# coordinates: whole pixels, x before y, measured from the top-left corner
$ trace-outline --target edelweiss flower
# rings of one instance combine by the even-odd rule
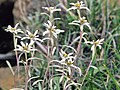
[[[83,31],[83,26],[85,26],[85,25],[91,30],[90,24],[87,22],[86,17],[82,17],[82,18],[79,19],[81,20],[76,20],[71,23],[68,24],[71,24],[80,26],[81,31]]]
[[[30,31],[27,30],[27,32],[26,37],[23,37],[22,40],[26,39],[30,39],[32,41],[30,42],[38,41],[43,42],[41,41],[43,40],[39,39],[39,35],[36,34],[38,34],[38,30],[35,31],[33,35]]]
[[[79,9],[85,9],[89,11],[90,11],[86,6],[85,8],[85,3],[84,5],[83,1],[78,1],[75,3],[69,3],[74,6],[72,6],[72,7],[68,9],[68,11],[74,9],[72,10]]]
[[[63,60],[68,59],[66,58],[72,57],[73,53],[71,53],[67,54],[66,52],[61,49],[60,55],[62,59]]]
[[[101,49],[101,45],[103,44],[104,38],[102,39],[99,40],[99,39],[96,41],[93,40],[91,43],[91,41],[87,41],[84,43],[88,43],[92,44],[91,51],[93,51],[93,54],[95,54],[95,49],[98,45],[99,49]]]
[[[48,22],[46,23],[44,23],[44,25],[47,29],[44,33],[43,31],[43,36],[47,34],[51,35],[51,34],[56,38],[58,37],[56,36],[60,33],[65,31],[64,30],[56,29],[56,25],[55,27],[48,19]]]
[[[42,7],[42,8],[47,10],[48,12],[53,13],[57,11],[61,11],[61,9],[57,9],[54,7]]]
[[[74,65],[74,61],[76,57],[76,56],[77,55],[73,56],[73,53],[70,53],[68,54],[61,49],[60,55],[62,59],[59,63],[67,66],[68,72],[70,76],[71,74],[71,68],[73,68],[77,70],[78,70],[78,72],[80,75],[81,77],[81,69],[78,67]]]
[[[31,43],[29,45],[28,43],[24,44],[25,43],[21,42],[21,45],[17,45],[17,48],[14,50],[23,52],[28,53],[31,51],[33,51],[37,49],[33,49]]]
[[[71,74],[71,69],[73,68],[77,70],[80,76],[81,76],[82,72],[81,74],[81,69],[78,67],[74,65],[74,63],[75,57],[70,57],[64,60],[60,60],[62,61],[60,63],[66,66],[67,66],[68,72],[70,76]]]
[[[21,33],[25,33],[20,29],[17,29],[17,28],[19,24],[18,22],[15,26],[16,27],[11,27],[9,24],[6,30],[5,28],[5,31],[10,32],[16,34],[19,32]]]

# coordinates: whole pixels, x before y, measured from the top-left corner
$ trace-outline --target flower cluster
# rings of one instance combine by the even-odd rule
[[[5,28],[5,31],[10,32],[14,34],[23,33],[23,31],[21,29],[17,28],[19,24],[18,22],[15,26],[16,27],[11,27],[9,24],[6,30]]]
[[[81,76],[82,72],[81,74],[81,69],[78,67],[74,65],[74,62],[76,58],[76,55],[73,55],[73,53],[68,53],[68,54],[64,51],[61,49],[60,55],[62,59],[61,59],[60,63],[66,66],[67,66],[68,72],[70,77],[71,75],[71,68],[73,68],[77,70],[80,76]]]
[[[26,66],[25,71],[26,69],[26,78],[28,78],[28,75],[31,76],[27,73],[31,72],[28,69],[28,60],[30,60],[34,57],[36,52],[38,51],[38,54],[40,51],[40,55],[42,53],[44,57],[46,57],[47,58],[44,60],[46,63],[46,59],[48,60],[47,61],[48,65],[45,71],[45,75],[43,80],[39,80],[42,81],[43,81],[43,89],[45,85],[45,83],[49,83],[49,80],[52,84],[52,79],[50,78],[46,78],[49,72],[49,75],[52,75],[51,77],[58,76],[52,74],[57,74],[53,71],[54,69],[50,70],[48,70],[52,68],[50,67],[55,67],[55,70],[56,71],[60,72],[60,83],[61,81],[65,81],[64,84],[64,90],[68,90],[66,89],[71,85],[76,85],[74,86],[80,85],[77,79],[77,82],[74,82],[72,78],[76,73],[74,72],[77,72],[77,75],[82,76],[82,72],[80,66],[79,67],[76,63],[80,53],[79,54],[80,49],[81,41],[82,43],[83,39],[86,44],[91,44],[92,58],[93,59],[94,56],[96,51],[96,47],[99,47],[100,50],[103,43],[104,39],[98,39],[97,41],[93,40],[94,41],[88,41],[85,37],[84,35],[88,35],[85,31],[84,27],[87,26],[88,29],[91,30],[93,30],[92,29],[89,22],[88,21],[85,16],[81,16],[81,10],[85,9],[86,10],[90,12],[90,11],[85,5],[83,2],[84,1],[78,1],[75,3],[70,3],[70,5],[73,5],[67,10],[68,12],[71,10],[76,10],[77,14],[77,19],[68,24],[80,26],[79,27],[80,31],[80,35],[79,36],[75,41],[79,40],[78,47],[77,49],[74,48],[70,45],[61,45],[62,49],[59,48],[59,43],[58,45],[54,45],[54,42],[57,42],[58,36],[59,34],[64,32],[64,30],[58,29],[56,24],[54,21],[60,18],[54,18],[54,14],[56,11],[60,11],[62,10],[55,7],[43,7],[43,9],[47,10],[47,13],[42,13],[48,16],[49,18],[46,23],[43,24],[46,30],[42,32],[43,38],[40,38],[39,34],[39,30],[35,30],[34,32],[29,31],[31,30],[22,31],[22,30],[18,28],[19,23],[16,24],[15,27],[11,27],[10,25],[5,29],[8,33],[9,32],[13,33],[14,37],[15,47],[14,51],[16,52],[18,51],[25,54],[25,62],[24,62]],[[55,52],[55,50],[58,51],[56,57],[57,55],[57,60],[54,56]],[[17,39],[19,36],[20,38],[20,45],[18,44]],[[37,45],[42,48],[39,49],[36,49],[35,45]],[[44,40],[47,40],[47,44],[45,45],[43,45]],[[26,57],[29,53],[31,56],[31,58]],[[18,34],[21,33],[25,36],[22,37]],[[26,81],[26,84],[28,84],[28,81]],[[67,78],[68,79],[63,79],[63,78]],[[86,70],[89,70],[89,66],[88,69]],[[66,47],[64,48],[63,48],[64,46]],[[53,63],[54,61],[55,63],[55,64]],[[83,81],[84,83],[84,78]],[[92,60],[91,61],[92,64]],[[52,66],[51,64],[52,62]],[[52,88],[51,90],[53,90]],[[86,75],[85,76],[86,78]]]
[[[82,71],[81,71],[80,67],[76,66],[75,62],[76,58],[76,54],[77,52],[73,47],[69,46],[66,46],[66,45],[62,47],[65,47],[65,49],[61,49],[59,53],[60,57],[60,60],[54,60],[50,61],[53,62],[57,63],[54,65],[53,66],[53,67],[57,67],[55,70],[60,73],[61,73],[61,76],[59,82],[65,81],[64,80],[65,77],[67,79],[64,84],[64,88],[63,86],[64,89],[70,87],[68,86],[75,85],[76,86],[80,84],[78,83],[73,81],[72,78],[74,78],[74,74],[76,71],[79,75],[80,77],[82,75]],[[73,52],[69,53],[68,52],[70,51],[69,50]],[[72,71],[75,70],[74,72]],[[56,64],[58,63],[58,65]]]
[[[83,78],[83,80],[81,85],[82,87],[82,83],[83,84],[89,70],[92,65],[92,61],[93,61],[95,57],[96,47],[100,47],[98,48],[101,49],[101,45],[103,44],[104,39],[100,39],[99,41],[99,39],[96,41],[93,40],[92,42],[90,41],[86,41],[88,40],[84,37],[82,37],[86,34],[87,34],[84,30],[84,26],[87,26],[90,31],[93,32],[91,31],[92,29],[90,26],[90,25],[86,19],[86,17],[85,16],[81,16],[81,10],[84,9],[88,11],[90,11],[85,5],[83,2],[84,1],[78,1],[75,3],[69,3],[73,6],[67,10],[69,11],[72,10],[76,10],[77,11],[78,19],[79,20],[75,20],[68,24],[76,25],[79,26],[80,30],[80,34],[79,38],[80,38],[77,49],[79,55],[80,48],[82,44],[80,43],[82,43],[82,39],[84,39],[85,43],[92,44],[91,50],[92,52],[92,58],[87,69],[85,74]],[[72,61],[71,60],[70,64],[74,63]]]
[[[100,47],[98,48],[101,49],[101,45],[103,44],[104,38],[102,39],[99,40],[99,39],[96,41],[92,40],[94,41],[87,41],[84,43],[92,44],[91,51],[93,52],[93,56],[94,56],[96,48],[96,47]]]
[[[54,20],[61,19],[59,18],[54,18],[53,14],[55,13],[53,12],[60,11],[62,10],[60,9],[55,8],[57,7],[44,7],[42,8],[46,10],[50,13],[42,13],[48,16],[49,18],[49,19],[46,24],[45,22],[44,25],[46,27],[46,31],[43,32],[43,35],[44,37],[47,33],[48,36],[43,39],[43,41],[46,40],[50,40],[51,41],[51,45],[54,46],[54,38],[57,39],[58,34],[62,33],[63,32],[65,31],[63,30],[57,29],[55,25],[54,24]]]
[[[56,25],[55,27],[48,19],[47,23],[44,23],[44,27],[45,26],[47,30],[43,32],[43,36],[45,36],[47,33],[49,36],[52,35],[56,38],[57,38],[57,35],[62,32],[64,32],[64,30],[56,29]]]
[[[20,40],[22,40],[26,39],[30,40],[31,43],[34,43],[36,41],[44,42],[39,38],[38,31],[37,29],[34,33],[34,34],[29,31],[29,30],[25,30],[28,32],[24,35],[27,35]]]
[[[86,6],[85,8],[85,3],[84,5],[83,1],[78,1],[75,3],[69,3],[73,6],[72,7],[68,9],[68,11],[74,9],[72,10],[81,9],[85,9],[89,11],[90,11]]]
[[[57,9],[56,7],[41,7],[46,10],[50,13],[52,14],[57,11],[61,11],[61,9]]]
[[[17,45],[17,48],[14,50],[19,51],[26,53],[30,53],[31,51],[35,51],[37,49],[33,49],[32,44],[31,43],[27,44],[29,43],[23,43],[21,40],[21,45]]]
[[[69,3],[73,6],[72,7],[68,9],[68,11],[74,9],[72,10],[77,10],[77,15],[78,13],[79,19],[77,20],[75,20],[68,24],[76,25],[79,26],[82,33],[82,38],[84,39],[85,43],[89,43],[94,45],[91,47],[91,49],[94,54],[95,50],[95,46],[96,48],[98,46],[101,50],[101,44],[103,43],[100,43],[104,41],[104,39],[99,40],[99,38],[96,42],[92,41],[94,42],[88,41],[87,40],[84,36],[83,38],[83,36],[86,32],[83,31],[85,25],[86,26],[91,30],[91,26],[90,25],[86,19],[86,17],[85,16],[81,17],[81,13],[80,10],[82,9],[86,9],[84,10],[90,11],[85,5],[82,0],[81,2],[79,1],[75,2],[77,3]]]
[[[83,31],[83,26],[86,26],[91,30],[90,24],[87,22],[86,17],[80,17],[80,19],[78,20],[71,21],[73,22],[68,24],[71,24],[80,26],[80,30]]]

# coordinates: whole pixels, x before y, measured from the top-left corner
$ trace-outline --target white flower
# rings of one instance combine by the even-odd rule
[[[91,51],[93,51],[93,56],[95,53],[95,49],[98,45],[99,49],[101,49],[101,45],[103,44],[104,38],[102,39],[99,40],[99,39],[96,41],[92,40],[94,41],[88,41],[84,42],[87,43],[92,44]]]
[[[70,57],[74,57],[72,55],[74,54],[72,53],[67,54],[66,52],[61,49],[61,51],[59,52],[62,59],[63,60],[64,60]]]
[[[68,65],[68,66],[73,64],[74,62],[74,60],[76,56],[73,56],[73,53],[68,53],[68,54],[64,51],[61,49],[60,55],[62,59],[60,62],[62,63],[60,64],[63,64]]]
[[[29,53],[31,51],[37,50],[32,48],[32,44],[30,43],[29,45],[28,43],[24,44],[25,43],[21,42],[20,41],[21,45],[17,45],[17,48],[13,50],[24,52],[27,53]]]
[[[43,31],[43,36],[47,34],[51,35],[52,34],[56,39],[57,37],[57,35],[62,32],[64,32],[64,30],[56,29],[56,25],[55,27],[48,19],[47,23],[44,23],[44,25],[47,29],[44,33]]]
[[[74,69],[72,68],[76,69],[80,76],[81,76],[82,72],[81,74],[81,69],[78,67],[74,65],[74,63],[75,57],[70,57],[64,60],[60,60],[62,61],[60,63],[67,66],[68,72],[70,76],[71,74],[71,69]]]
[[[25,33],[20,29],[17,29],[17,28],[19,24],[18,22],[15,26],[16,27],[11,27],[9,24],[6,30],[5,28],[5,31],[10,32],[16,34],[19,32],[21,33]]]
[[[26,39],[30,39],[32,41],[30,42],[38,41],[43,42],[41,41],[43,40],[39,39],[39,35],[36,34],[38,34],[38,30],[35,31],[33,35],[29,30],[25,30],[27,31],[27,33],[26,35],[25,33],[26,37],[23,37],[22,40]]]
[[[57,11],[61,11],[61,9],[57,9],[54,7],[42,7],[42,8],[47,10],[48,12],[53,13]]]
[[[74,6],[72,6],[72,7],[68,9],[68,11],[74,9],[72,10],[79,9],[85,9],[89,11],[90,11],[86,6],[85,8],[85,3],[84,5],[83,1],[78,1],[75,3],[69,3]]]
[[[72,54],[74,53],[68,53],[68,54],[61,49],[60,55],[62,59],[59,63],[67,66],[68,72],[70,76],[71,74],[71,68],[73,68],[77,70],[80,76],[81,76],[82,72],[81,74],[81,69],[78,67],[74,65],[74,61],[76,57],[77,56]]]
[[[87,22],[86,17],[83,17],[78,20],[76,20],[71,23],[68,24],[71,24],[80,26],[81,31],[83,31],[83,26],[85,26],[85,25],[91,30],[90,24]]]

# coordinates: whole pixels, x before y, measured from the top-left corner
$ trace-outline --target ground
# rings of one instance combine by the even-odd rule
[[[15,76],[15,83],[14,80],[14,76],[13,76],[11,71],[10,71],[9,67],[5,68],[0,68],[0,87],[4,90],[8,90],[12,88],[13,88],[18,85],[17,80],[18,82],[17,76]],[[14,71],[17,67],[15,66],[13,67]],[[23,80],[21,76],[20,81]]]

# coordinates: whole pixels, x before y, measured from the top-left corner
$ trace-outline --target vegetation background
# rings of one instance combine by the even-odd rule
[[[82,87],[82,90],[120,90],[120,39],[120,4],[118,0],[84,0],[85,3],[90,10],[92,12],[89,14],[83,11],[82,14],[86,16],[91,27],[92,27],[93,33],[89,32],[89,31],[86,27],[86,32],[87,32],[89,36],[85,38],[91,41],[92,40],[96,40],[100,38],[104,38],[105,40],[101,50],[97,50],[97,52],[95,60],[94,60],[92,65],[96,67],[90,69],[88,73],[84,83]],[[59,45],[71,45],[76,48],[78,43],[72,44],[71,40],[72,41],[74,41],[77,36],[79,36],[79,28],[75,26],[67,24],[71,22],[76,18],[72,16],[68,13],[67,13],[65,8],[62,8],[62,4],[67,8],[69,8],[71,2],[75,2],[78,0],[61,0],[54,2],[56,3],[51,3],[49,0],[44,0],[44,2],[48,4],[45,5],[55,5],[59,4],[59,7],[63,9],[61,13],[59,13],[55,14],[55,17],[60,17],[61,19],[62,20],[56,21],[56,26],[61,29],[65,30],[65,34],[59,35]],[[17,18],[15,22],[17,22],[21,19],[20,24],[22,29],[25,30],[27,26],[28,27],[29,27],[31,31],[40,30],[40,34],[42,38],[42,34],[41,34],[44,30],[43,23],[45,23],[46,22],[48,18],[40,14],[45,10],[39,9],[35,9],[37,10],[31,9],[30,12],[25,12],[29,14],[28,15],[24,13],[20,17],[14,16]],[[44,61],[35,60],[34,62],[34,66],[32,66],[31,73],[32,77],[38,76],[40,77],[36,79],[32,79],[31,84],[30,83],[29,86],[29,90],[42,90],[41,87],[42,86],[40,82],[34,85],[31,85],[36,81],[44,78],[44,73],[46,69],[47,65],[45,58],[42,55],[36,54],[36,57],[38,57],[44,60]],[[73,79],[79,79],[80,83],[81,82],[85,73],[87,68],[89,65],[91,58],[91,54],[90,45],[86,46],[83,42],[81,47],[82,47],[77,65],[81,67],[83,76],[79,77],[77,76]],[[62,90],[61,85],[59,82],[60,77],[54,77],[53,80],[54,84],[53,85],[53,90]],[[16,87],[20,87],[20,88],[24,86],[24,83],[21,84]],[[20,74],[24,76],[24,70],[20,70],[23,72]],[[71,90],[76,90],[78,89],[74,89],[74,85]],[[25,6],[26,10],[28,9]],[[73,13],[76,15],[76,12]],[[13,10],[17,9],[17,7]],[[56,56],[57,58],[57,53]]]

